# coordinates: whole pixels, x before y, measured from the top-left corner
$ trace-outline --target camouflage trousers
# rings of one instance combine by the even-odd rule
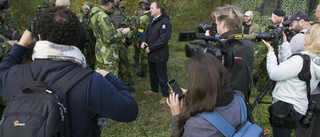
[[[140,47],[138,46],[140,46],[140,42],[138,42],[133,44],[134,48],[134,56],[133,57],[135,62],[135,66],[139,65],[140,61],[139,63],[140,57],[141,55],[139,54],[144,53],[140,51]]]
[[[140,57],[141,57],[140,60],[140,69],[139,69],[142,73],[146,74],[147,73],[148,65],[148,56],[146,52],[145,53],[145,49],[141,49],[140,47],[140,54],[141,52]]]
[[[133,85],[133,81],[132,74],[130,67],[128,56],[127,50],[127,46],[123,44],[119,48],[119,78],[121,79],[124,84],[129,85]]]

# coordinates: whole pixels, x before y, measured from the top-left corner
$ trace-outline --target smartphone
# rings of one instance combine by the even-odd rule
[[[179,96],[179,100],[181,100],[184,96],[183,92],[178,84],[175,80],[176,79],[173,79],[167,82],[168,85],[171,89],[172,90],[176,93],[174,94],[178,94]]]

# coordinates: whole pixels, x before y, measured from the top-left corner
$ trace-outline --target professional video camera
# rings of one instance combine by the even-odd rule
[[[36,34],[38,34],[38,30],[36,26],[37,26],[37,22],[35,18],[34,20],[29,21],[28,26],[28,30],[33,33]],[[36,8],[37,18],[38,18],[41,12],[46,8],[51,7],[48,5],[38,5]]]
[[[318,105],[316,101],[310,101],[308,107],[307,111],[305,115],[300,121],[300,125],[305,128],[308,128],[310,125],[310,123],[315,116],[319,116],[320,112],[320,106]]]
[[[272,31],[270,32],[256,32],[256,39],[257,41],[261,41],[263,39],[267,41],[271,41],[271,45],[276,49],[277,46],[282,44],[282,36],[283,38],[282,32],[284,32],[287,37],[287,40],[290,41],[294,34],[289,30],[289,26],[276,27],[272,25],[267,27],[269,28],[267,29],[272,29]]]
[[[232,48],[236,45],[241,45],[241,42],[235,39],[221,39],[214,36],[207,36],[206,37],[204,33],[199,33],[198,34],[194,31],[187,31],[183,32],[180,32],[179,37],[179,41],[186,41],[201,40],[203,41],[187,42],[185,46],[185,53],[186,57],[192,57],[201,53],[205,53],[207,52],[215,56],[223,63],[226,68],[231,68],[233,64],[234,58],[233,53],[231,49]],[[200,32],[205,32],[205,30],[211,30],[211,32],[216,32],[215,26],[209,25],[204,23],[200,23],[198,28]]]

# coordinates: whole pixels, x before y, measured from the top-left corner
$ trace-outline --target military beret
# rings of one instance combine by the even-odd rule
[[[286,14],[283,10],[279,9],[277,9],[273,11],[274,14],[278,16],[285,16]]]

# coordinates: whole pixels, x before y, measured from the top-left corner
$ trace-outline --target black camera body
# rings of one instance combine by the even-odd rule
[[[267,41],[271,41],[271,45],[275,48],[277,48],[277,46],[282,44],[282,36],[283,38],[282,32],[284,32],[286,34],[288,42],[289,41],[290,41],[294,34],[289,30],[289,26],[283,26],[279,27],[269,26],[268,28],[273,30],[270,32],[256,32],[256,39],[257,41],[261,41],[263,39]]]
[[[303,128],[308,128],[310,126],[310,122],[312,121],[314,117],[319,115],[320,113],[320,107],[316,101],[310,101],[308,107],[308,109],[306,113],[303,117],[299,122],[300,122],[300,126],[305,127]]]
[[[186,32],[180,32],[179,37],[179,41],[192,41],[198,39],[196,40],[201,40],[203,41],[198,41],[190,42],[186,43],[185,48],[185,55],[190,58],[196,55],[203,53],[209,53],[217,57],[226,68],[231,68],[233,65],[234,60],[234,56],[232,50],[229,48],[233,48],[233,45],[240,44],[242,43],[238,40],[234,39],[222,39],[216,38],[212,36],[206,36],[203,34],[198,34],[194,31],[188,31]]]

